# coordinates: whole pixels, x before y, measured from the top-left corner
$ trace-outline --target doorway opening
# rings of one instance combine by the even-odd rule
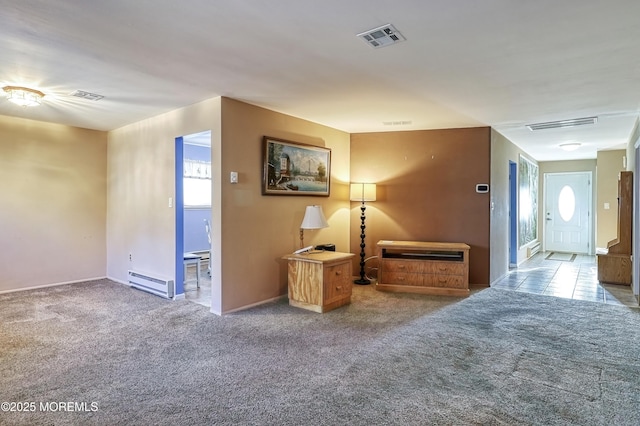
[[[212,210],[211,131],[205,131],[198,133],[184,136],[176,139],[176,288],[176,294],[182,294],[185,299],[210,307],[212,294],[211,285],[211,224]]]

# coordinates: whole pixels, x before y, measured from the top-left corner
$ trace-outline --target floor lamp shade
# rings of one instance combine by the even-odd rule
[[[361,238],[360,249],[361,247],[360,256],[360,278],[355,280],[354,283],[359,284],[370,284],[370,280],[365,277],[365,272],[364,268],[365,262],[365,212],[366,208],[365,203],[367,201],[376,201],[376,184],[370,183],[352,183],[350,186],[350,201],[361,201],[361,227],[360,225],[361,232],[360,236]]]
[[[350,186],[350,201],[361,201],[363,202],[368,201],[376,201],[376,184],[370,183],[352,183]]]

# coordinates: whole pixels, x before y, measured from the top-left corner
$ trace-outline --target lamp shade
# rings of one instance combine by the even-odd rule
[[[314,205],[312,206],[307,206],[303,220],[300,226],[301,229],[316,229],[325,228],[329,226],[328,222],[327,222],[323,213],[322,207],[318,205]]]
[[[350,201],[376,201],[376,184],[370,183],[352,183],[350,186]]]

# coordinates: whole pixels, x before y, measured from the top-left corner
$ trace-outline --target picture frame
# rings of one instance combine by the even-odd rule
[[[272,137],[263,136],[263,170],[262,195],[307,196],[329,196],[330,190],[331,150],[327,148],[290,141]]]

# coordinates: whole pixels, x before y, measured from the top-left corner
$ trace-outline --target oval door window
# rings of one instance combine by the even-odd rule
[[[573,190],[570,186],[566,185],[561,189],[558,198],[558,206],[560,215],[563,220],[567,222],[573,218],[575,211],[575,195]]]

